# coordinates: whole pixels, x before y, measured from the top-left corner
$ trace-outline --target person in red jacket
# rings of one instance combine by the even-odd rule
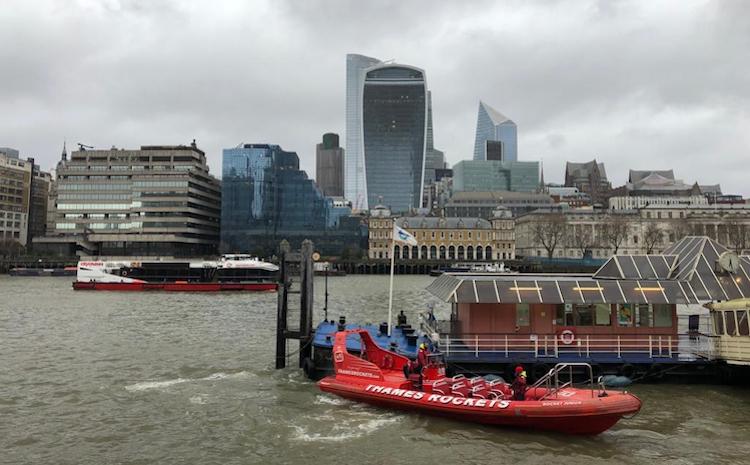
[[[513,400],[525,400],[525,394],[527,387],[527,376],[523,366],[520,365],[515,368],[515,378],[512,384],[513,396]]]

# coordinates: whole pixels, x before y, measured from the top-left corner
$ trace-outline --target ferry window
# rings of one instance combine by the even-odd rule
[[[723,313],[721,312],[715,312],[714,315],[715,331],[717,335],[721,335],[724,334],[724,328]]]
[[[608,304],[595,304],[595,324],[598,326],[611,326],[611,306]]]
[[[575,326],[592,326],[594,321],[594,305],[575,304],[573,308],[573,315],[574,317],[573,322]]]
[[[646,304],[636,304],[636,327],[652,327],[652,309],[650,305]]]
[[[573,324],[572,317],[572,304],[558,304],[556,307],[556,311],[555,324],[562,326],[566,325],[569,326]]]
[[[748,320],[748,312],[745,310],[737,312],[738,330],[738,334],[741,336],[746,336],[750,335],[750,326]]]
[[[624,327],[631,327],[635,326],[635,309],[633,304],[618,304],[618,322],[619,326]]]
[[[529,326],[529,304],[516,304],[516,326]]]
[[[735,311],[724,311],[725,316],[726,334],[732,336],[736,336],[736,328]]]
[[[653,327],[672,327],[672,314],[670,305],[666,304],[653,304]]]

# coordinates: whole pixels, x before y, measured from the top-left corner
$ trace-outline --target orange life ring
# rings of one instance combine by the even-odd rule
[[[573,331],[569,329],[565,329],[567,330],[562,331],[560,335],[560,339],[563,344],[568,345],[572,344],[575,340],[575,335]]]

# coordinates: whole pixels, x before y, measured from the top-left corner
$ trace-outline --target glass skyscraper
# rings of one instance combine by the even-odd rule
[[[421,205],[424,171],[426,130],[427,94],[424,72],[420,69],[405,65],[387,64],[368,69],[365,76],[362,107],[363,111],[362,119],[367,200],[369,206],[384,204],[396,212],[403,212]]]
[[[424,71],[412,66],[381,62],[373,58],[349,54],[347,58],[347,127],[345,161],[345,197],[352,202],[354,209],[367,209],[382,202],[394,211],[404,211],[420,207],[424,182],[427,133],[431,133],[427,116],[428,98]]]
[[[456,164],[453,168],[453,192],[472,191],[482,192],[498,191],[535,192],[539,186],[539,162],[533,161],[518,161],[510,162],[495,160],[465,160]]]
[[[514,122],[485,103],[480,101],[479,106],[477,122],[474,155],[473,160],[486,160],[491,159],[505,161],[517,161],[517,127]],[[496,141],[500,142],[500,146],[490,143],[490,149],[488,154],[487,145],[487,141],[493,142]]]
[[[340,252],[341,245],[332,245],[331,237],[346,243],[346,232],[337,235],[333,228],[339,228],[339,218],[350,213],[351,209],[325,196],[305,171],[299,169],[299,159],[296,153],[284,151],[279,145],[259,144],[244,144],[239,147],[223,150],[221,245],[222,252],[247,252],[263,255],[269,255],[275,252],[281,240],[287,239],[293,247],[298,247],[303,239],[308,238],[314,241],[317,250],[333,254]]]

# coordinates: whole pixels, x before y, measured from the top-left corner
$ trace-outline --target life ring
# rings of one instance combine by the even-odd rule
[[[128,274],[128,272],[124,270],[121,272],[121,276],[126,277]]]
[[[383,358],[381,367],[387,369],[391,369],[393,366],[393,357],[389,354],[385,354]]]
[[[567,329],[567,330],[562,331],[560,335],[560,339],[563,344],[568,345],[572,344],[575,340],[575,335],[572,330]]]

